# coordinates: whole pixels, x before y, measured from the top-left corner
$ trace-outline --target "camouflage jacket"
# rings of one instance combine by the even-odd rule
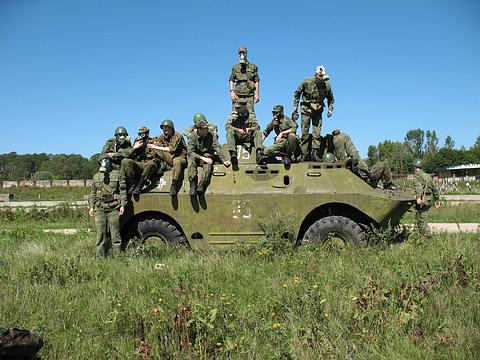
[[[122,159],[129,157],[132,151],[132,145],[129,137],[128,136],[124,143],[120,146],[116,143],[116,138],[112,138],[108,139],[102,149],[101,154],[106,154],[111,152],[115,154],[113,156],[111,159],[112,163],[120,165]]]
[[[333,135],[333,149],[336,160],[346,161],[349,157],[350,158],[358,163],[358,167],[363,170],[368,170],[368,167],[366,163],[360,156],[349,135],[344,133],[341,133]]]
[[[439,190],[435,182],[430,175],[421,170],[416,172],[413,178],[413,187],[416,199],[421,199],[425,201],[427,205],[431,205],[432,201],[434,202],[439,201],[440,196],[439,195]]]
[[[201,137],[194,131],[189,138],[187,149],[188,155],[189,157],[200,158],[200,156],[207,156],[214,158],[216,155],[222,163],[225,161],[225,157],[222,148],[212,133],[208,132],[205,136]]]
[[[158,151],[154,149],[147,148],[145,143],[145,145],[140,147],[136,149],[132,149],[131,153],[129,157],[130,158],[136,161],[140,162],[144,162],[152,160],[159,159],[160,157]],[[152,138],[148,138],[147,143],[153,143],[153,139]]]
[[[213,134],[216,139],[218,139],[218,129],[216,125],[212,123],[208,122],[208,130]],[[196,132],[195,126],[194,124],[184,130],[184,135],[186,136],[187,140],[193,132]]]
[[[187,147],[183,137],[180,132],[176,131],[171,137],[168,137],[164,134],[161,135],[152,139],[152,141],[155,145],[163,147],[168,147],[170,152],[173,157],[186,157],[187,153]]]
[[[119,208],[121,206],[126,206],[127,202],[127,197],[125,180],[120,174],[119,170],[113,169],[109,173],[97,172],[94,176],[89,197],[89,204],[90,208],[94,208],[96,206],[100,206],[111,210]]]
[[[281,132],[289,129],[293,129],[293,133],[295,133],[297,129],[297,123],[287,116],[284,116],[279,119],[279,121],[278,125],[273,125],[273,120],[269,123],[263,132],[263,135],[266,137],[270,134],[272,130],[278,135]]]
[[[229,131],[237,129],[252,128],[256,130],[260,130],[260,127],[257,120],[255,116],[255,114],[250,113],[248,119],[244,119],[239,117],[236,111],[234,111],[229,114],[225,127],[226,131]]]
[[[234,90],[236,94],[242,96],[246,96],[253,95],[255,91],[255,83],[259,82],[260,80],[257,66],[252,63],[242,64],[238,64],[233,65],[231,74],[229,80],[234,82],[235,86]]]
[[[294,94],[294,101],[293,106],[298,107],[300,101],[300,97],[302,97],[303,104],[309,106],[313,103],[321,104],[324,108],[324,99],[327,98],[328,108],[329,110],[333,110],[334,98],[332,89],[328,79],[322,80],[318,80],[315,76],[304,79],[298,87]]]

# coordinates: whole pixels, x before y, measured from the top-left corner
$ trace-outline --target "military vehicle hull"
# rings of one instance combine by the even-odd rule
[[[171,176],[170,171],[153,183],[148,192],[132,198],[122,219],[122,235],[125,240],[137,236],[146,241],[156,239],[175,245],[187,245],[194,249],[201,249],[217,245],[227,245],[242,241],[259,241],[266,235],[261,223],[268,223],[275,213],[288,217],[294,226],[294,236],[298,243],[321,242],[330,233],[357,244],[365,241],[360,225],[374,224],[380,226],[398,223],[401,217],[414,203],[414,197],[408,193],[373,188],[351,172],[344,163],[331,164],[307,162],[288,165],[277,163],[260,166],[252,162],[244,162],[235,168],[227,168],[222,165],[215,165],[212,179],[204,195],[190,196],[186,180],[177,196],[169,195]]]

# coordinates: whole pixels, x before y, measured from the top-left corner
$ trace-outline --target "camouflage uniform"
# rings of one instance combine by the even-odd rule
[[[162,159],[168,166],[173,168],[173,175],[172,180],[177,181],[180,183],[183,182],[184,174],[184,170],[187,164],[187,147],[183,138],[180,132],[175,131],[171,137],[168,137],[164,134],[152,139],[153,144],[163,147],[168,147],[170,152],[160,151],[157,150],[158,157]]]
[[[312,134],[313,136],[312,149],[320,149],[320,134],[322,123],[322,113],[325,105],[324,100],[326,97],[328,105],[328,110],[333,111],[334,98],[332,89],[331,88],[328,75],[326,75],[321,79],[314,76],[305,79],[298,87],[294,94],[294,101],[293,106],[298,109],[299,102],[300,104],[302,126],[301,144],[303,156],[308,154],[308,138],[310,123],[312,124]],[[300,103],[300,98],[302,95],[302,102]]]
[[[282,137],[281,143],[275,143],[269,147],[265,148],[264,153],[267,156],[276,156],[284,152],[288,156],[292,156],[297,149],[298,145],[298,138],[296,134],[297,124],[291,118],[287,116],[281,115],[276,119],[274,118],[267,126],[263,132],[265,139],[270,134],[273,129],[276,135],[281,134],[279,133],[291,129],[294,131],[286,135],[286,137]]]
[[[119,215],[118,210],[121,206],[125,207],[127,203],[126,185],[124,179],[118,170],[114,169],[109,172],[99,172],[94,175],[89,198],[89,206],[95,210],[96,235],[96,256],[105,258],[108,248],[107,234],[109,230],[112,241],[112,256],[118,256],[121,250],[121,241],[119,225]]]
[[[218,127],[214,124],[210,122],[208,122],[208,128],[209,132],[211,132],[218,141]],[[188,139],[193,132],[196,132],[195,124],[192,125],[184,130],[184,134],[188,141]]]
[[[333,132],[333,152],[337,160],[345,161],[350,158],[352,159],[354,172],[361,178],[373,187],[377,187],[380,180],[385,188],[393,185],[392,180],[392,174],[389,165],[387,161],[378,161],[370,170],[364,160],[360,156],[349,135],[342,133],[337,130]],[[332,135],[326,135],[327,143],[332,137]],[[359,164],[357,169],[355,164]]]
[[[239,117],[237,111],[232,111],[229,115],[225,126],[226,132],[228,151],[236,153],[236,146],[242,144],[249,143],[253,145],[255,149],[263,149],[262,142],[262,135],[260,131],[260,127],[257,121],[256,117],[254,113],[249,113],[248,119],[246,119]],[[252,129],[246,134],[242,134],[238,133],[237,129],[244,129],[248,128]]]
[[[211,132],[207,132],[207,134],[202,137],[197,134],[197,132],[193,132],[190,136],[187,148],[188,150],[188,176],[191,186],[193,181],[197,185],[197,167],[199,166],[203,167],[202,177],[198,183],[202,185],[202,189],[206,187],[210,181],[213,170],[213,164],[211,165],[201,160],[201,156],[219,160],[223,163],[226,161],[221,147],[217,140]]]
[[[420,233],[428,236],[430,233],[428,226],[428,220],[427,213],[429,209],[434,203],[439,201],[440,197],[439,194],[439,190],[436,183],[430,176],[420,169],[417,169],[413,178],[413,186],[416,199],[420,199],[424,201],[424,204],[420,205],[416,204],[416,217],[415,215],[416,224]]]
[[[102,149],[101,154],[115,153],[111,159],[112,165],[114,169],[119,169],[121,164],[122,159],[129,157],[132,151],[132,145],[130,140],[128,137],[123,144],[118,144],[115,137],[108,139]]]
[[[244,65],[239,63],[233,66],[231,74],[229,80],[234,82],[234,91],[238,99],[245,100],[247,109],[252,113],[254,113],[254,105],[255,83],[258,83],[260,79],[258,73],[258,69],[256,65],[247,61]],[[233,103],[232,110],[236,109],[235,108]]]

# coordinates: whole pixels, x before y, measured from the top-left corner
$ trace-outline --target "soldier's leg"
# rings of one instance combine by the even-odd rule
[[[236,155],[236,149],[237,137],[238,139],[237,133],[233,130],[228,130],[226,136],[227,140],[227,144],[228,150],[230,154],[235,153]]]
[[[102,207],[96,206],[95,209],[95,213],[96,235],[96,257],[105,257],[107,253],[107,245],[108,247],[107,240],[107,220],[106,215]]]
[[[372,176],[376,179],[377,183],[381,180],[383,185],[383,188],[395,190],[396,186],[393,183],[391,170],[387,160],[383,161],[379,161],[373,166],[371,170]]]
[[[250,113],[255,113],[254,106],[254,97],[252,96],[250,96],[245,98],[246,100],[246,107]]]
[[[268,147],[264,149],[264,153],[265,155],[270,157],[274,157],[278,155],[282,152],[283,152],[285,146],[284,145],[284,141],[280,142],[282,143],[275,143]]]
[[[205,163],[203,165],[203,169],[201,178],[199,181],[197,188],[197,193],[204,193],[210,181],[213,171],[213,165],[212,165]]]
[[[135,160],[126,158],[122,160],[120,170],[120,176],[123,176],[126,182],[128,191],[130,193],[132,192],[136,184],[135,178],[136,178],[139,171],[140,170]]]
[[[114,258],[119,255],[121,251],[122,239],[121,241],[120,230],[119,214],[118,210],[113,210],[106,212],[106,216],[108,227],[110,231],[112,244],[112,254]]]
[[[322,113],[320,112],[311,116],[312,126],[312,134],[313,138],[312,143],[312,150],[320,150],[321,140],[320,134],[322,125]]]
[[[193,157],[189,157],[188,160],[188,166],[187,168],[188,178],[190,185],[190,195],[194,196],[195,194],[196,196],[196,191],[198,179],[197,175],[198,173],[197,167],[198,163],[197,159]]]
[[[152,177],[158,170],[158,165],[156,161],[150,160],[150,161],[142,163],[142,167],[143,169],[141,177],[141,181],[145,182],[146,181]]]
[[[311,143],[309,137],[309,132],[310,122],[311,118],[310,113],[305,112],[302,105],[301,120],[301,128],[302,133],[300,143],[300,145],[303,159],[308,158],[311,148]]]
[[[429,208],[428,206],[424,206],[420,208],[417,208],[416,213],[415,220],[417,228],[420,234],[424,236],[430,236],[430,232],[428,226],[428,220],[427,213]]]
[[[173,171],[172,182],[170,190],[170,195],[176,195],[180,189],[182,185],[184,177],[184,171],[186,163],[186,161],[184,157],[177,157],[173,158]]]

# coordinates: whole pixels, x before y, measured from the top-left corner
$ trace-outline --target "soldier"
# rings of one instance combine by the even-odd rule
[[[267,126],[263,132],[262,137],[262,141],[274,130],[276,135],[274,143],[272,146],[266,148],[264,151],[265,156],[276,156],[282,154],[284,154],[283,162],[290,165],[292,157],[296,151],[298,146],[298,138],[296,135],[297,123],[290,118],[284,115],[284,107],[281,105],[275,105],[272,110],[273,118],[271,122]]]
[[[360,156],[349,135],[342,133],[338,129],[333,131],[331,135],[329,133],[325,138],[327,151],[333,152],[337,160],[345,161],[351,159],[352,163],[352,171],[361,178],[373,187],[376,187],[381,180],[384,189],[395,190],[398,188],[393,184],[391,171],[387,161],[378,161],[370,170],[365,161]]]
[[[412,163],[415,168],[415,173],[413,179],[413,184],[416,201],[416,214],[415,218],[418,229],[421,234],[427,237],[430,237],[430,232],[428,226],[428,221],[427,212],[432,205],[432,201],[436,209],[440,207],[439,196],[439,190],[436,184],[432,178],[421,169],[423,165],[421,160],[417,159]]]
[[[119,255],[121,250],[121,240],[119,226],[119,216],[123,215],[125,207],[127,203],[127,197],[125,180],[118,170],[112,168],[112,163],[108,155],[103,155],[99,161],[99,172],[94,175],[89,198],[89,216],[95,216],[96,230],[97,234],[96,241],[96,255],[99,257],[105,257],[108,250],[107,234],[109,230],[112,241],[112,255],[115,257]]]
[[[115,129],[114,137],[107,140],[100,154],[107,154],[111,160],[113,168],[119,169],[122,159],[127,158],[130,156],[132,149],[132,145],[126,129],[125,127],[120,126]]]
[[[322,123],[322,113],[325,105],[323,100],[327,98],[328,109],[327,116],[330,117],[333,112],[334,97],[329,80],[329,76],[327,75],[323,66],[317,66],[313,77],[306,78],[298,87],[294,94],[293,114],[298,113],[298,108],[301,96],[302,97],[301,110],[302,132],[300,145],[302,150],[303,160],[308,159],[309,155],[309,132],[310,122],[312,125],[312,131],[313,139],[311,147],[313,153],[319,152],[321,139],[320,135]]]
[[[193,120],[194,124],[184,130],[184,134],[188,140],[192,132],[196,131],[195,127],[196,123],[200,120],[203,120],[207,122],[209,131],[213,134],[216,139],[218,139],[218,129],[216,125],[210,122],[208,122],[204,114],[202,113],[197,113],[193,116]]]
[[[138,136],[135,140],[130,157],[122,160],[121,165],[121,170],[129,187],[127,192],[138,196],[142,190],[144,185],[149,178],[160,170],[165,168],[165,163],[159,156],[158,151],[147,147],[148,144],[153,142],[149,135],[149,129],[145,127],[141,127],[138,131]]]
[[[222,149],[214,135],[208,130],[208,123],[203,120],[199,120],[195,126],[197,131],[192,133],[189,138],[188,147],[188,176],[190,184],[190,195],[203,194],[210,181],[215,160],[218,160],[225,165],[223,166],[230,167],[230,161],[226,161]],[[198,165],[203,167],[202,177],[198,183],[197,170]]]
[[[232,164],[238,164],[237,151],[237,145],[249,143],[253,146],[256,152],[256,160],[258,164],[264,159],[262,141],[262,135],[260,131],[260,127],[254,113],[250,113],[248,109],[244,105],[237,103],[235,106],[236,111],[231,112],[229,115],[225,126],[226,132],[228,150],[230,154]]]
[[[147,144],[147,148],[156,150],[159,152],[159,156],[169,167],[173,167],[173,173],[172,182],[170,190],[170,195],[177,195],[183,182],[184,176],[184,172],[187,162],[187,148],[184,139],[180,132],[175,131],[173,120],[167,119],[161,123],[160,127],[163,131],[165,133],[153,139],[153,143]]]
[[[240,99],[246,100],[247,109],[252,113],[254,113],[254,102],[258,103],[260,99],[259,94],[259,75],[257,66],[247,60],[247,47],[242,47],[238,49],[240,59],[238,64],[234,65],[229,79],[230,97],[232,101],[232,110],[234,110],[234,104]]]

